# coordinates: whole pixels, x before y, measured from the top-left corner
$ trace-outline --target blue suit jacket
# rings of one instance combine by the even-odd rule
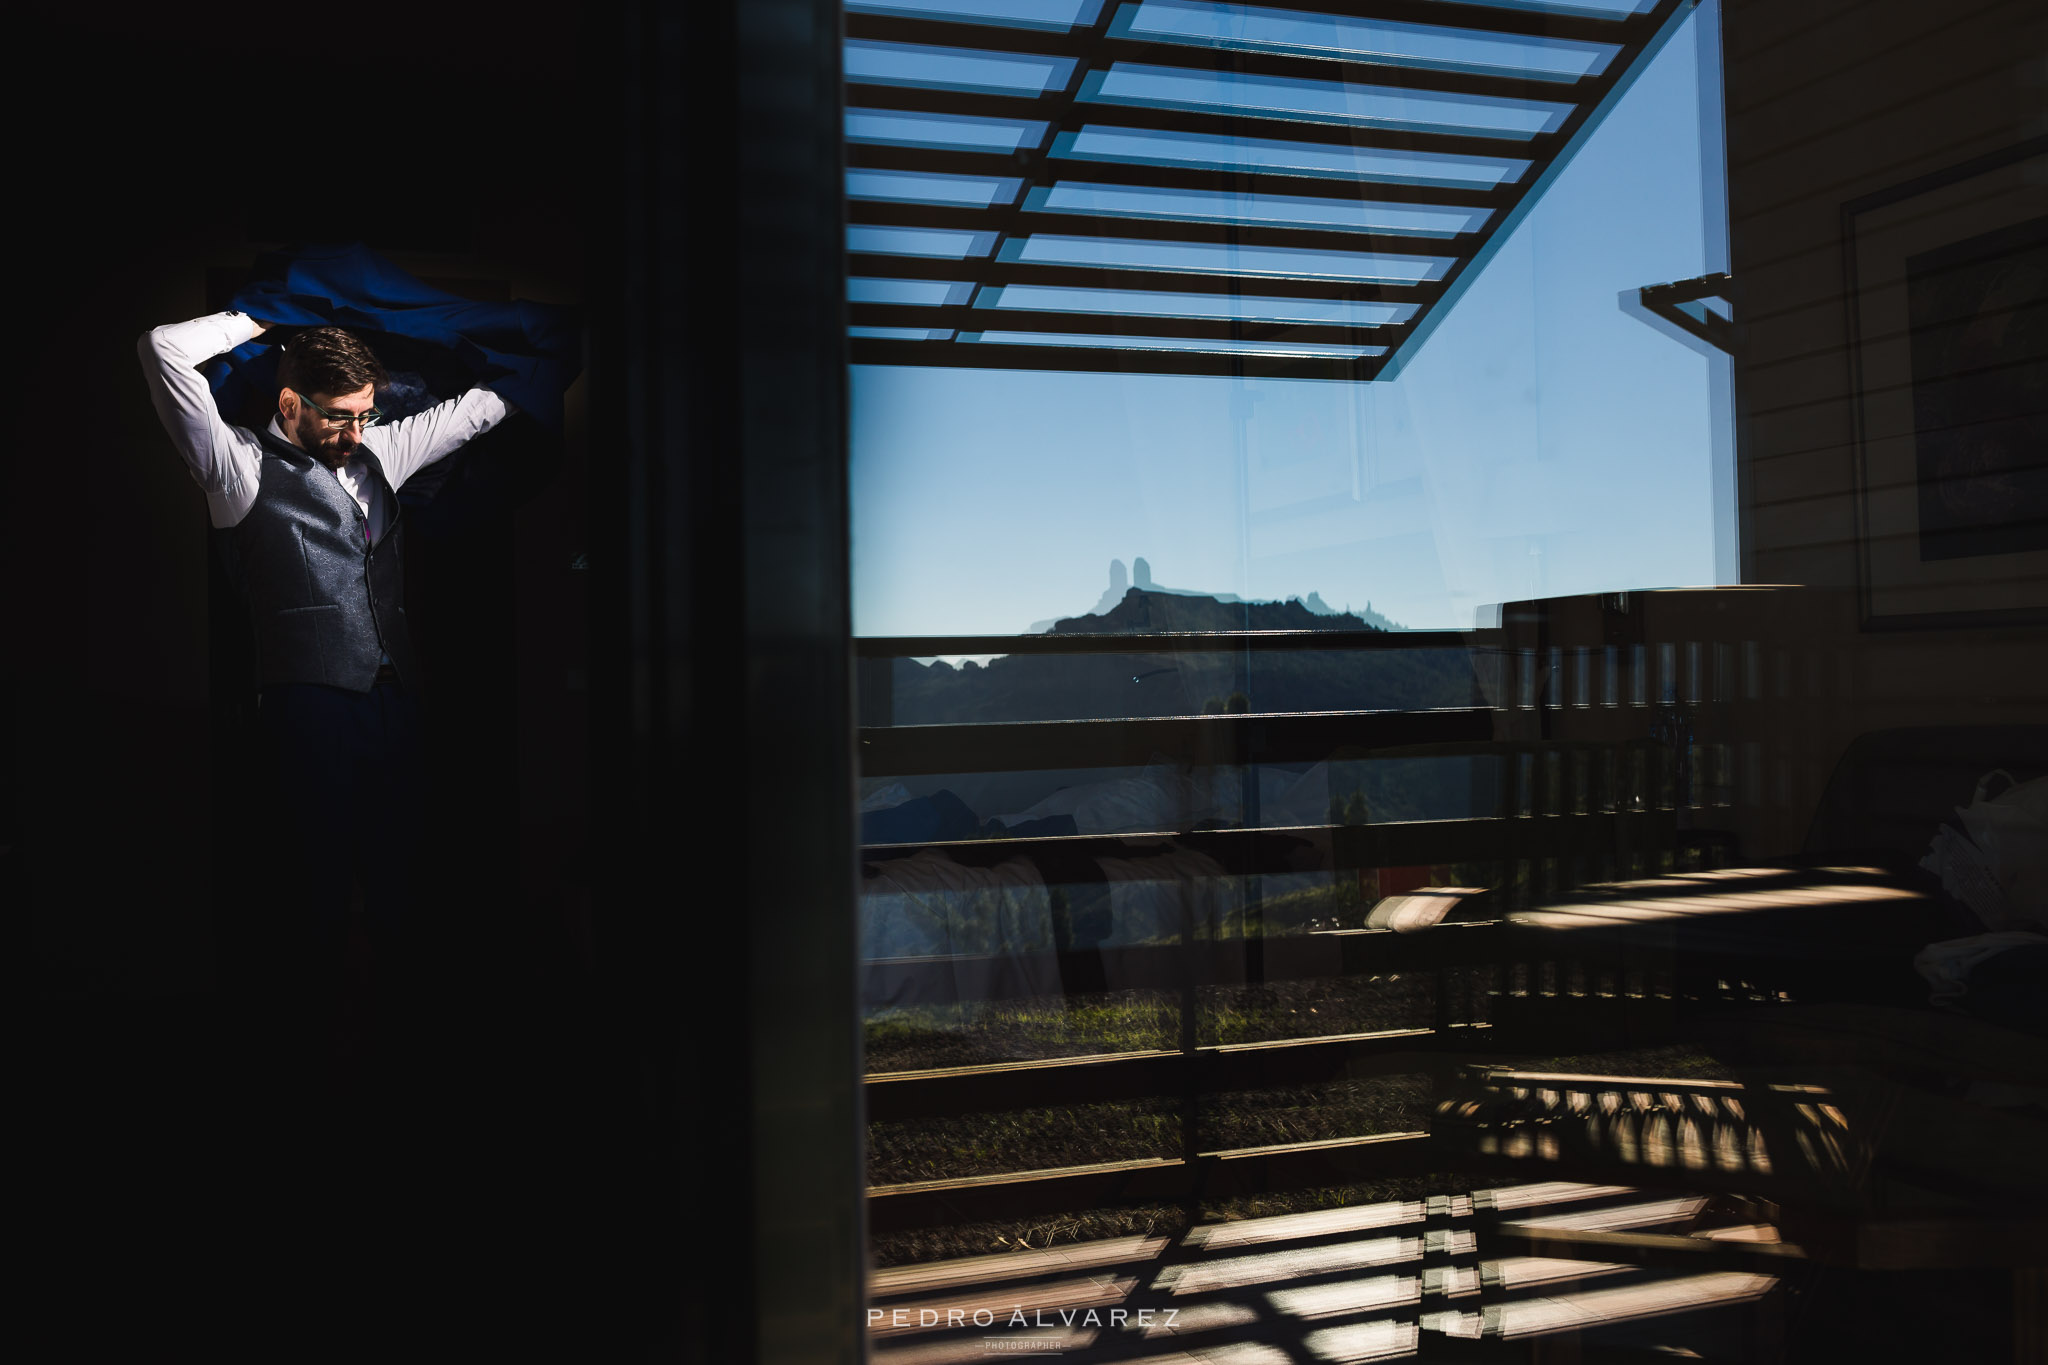
[[[378,353],[395,382],[379,403],[396,419],[474,386],[489,387],[554,431],[562,425],[562,394],[581,369],[580,321],[573,309],[524,301],[476,302],[432,289],[360,244],[295,248],[258,257],[255,279],[238,292],[229,307],[285,328],[337,324],[360,334]],[[211,361],[204,369],[222,412],[233,418],[253,401],[266,407],[275,395],[278,349],[270,338],[253,341]]]

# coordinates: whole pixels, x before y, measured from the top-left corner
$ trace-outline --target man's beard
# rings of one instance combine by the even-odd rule
[[[301,449],[310,454],[331,470],[338,471],[345,467],[354,453],[353,448],[344,450],[340,441],[322,442],[320,432],[299,425],[289,433]]]

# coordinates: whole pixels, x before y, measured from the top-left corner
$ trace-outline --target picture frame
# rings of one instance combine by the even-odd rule
[[[2048,136],[2026,141],[1844,204],[1842,218],[1854,433],[1857,556],[1862,627],[1867,630],[2048,624],[2048,332]]]

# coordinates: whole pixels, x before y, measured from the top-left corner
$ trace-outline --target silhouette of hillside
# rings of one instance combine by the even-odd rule
[[[1281,603],[1249,603],[1235,594],[1211,592],[1166,586],[1154,581],[1148,561],[1140,556],[1128,572],[1121,559],[1110,560],[1107,587],[1089,615],[1096,617],[1110,617],[1123,603],[1132,587],[1148,598],[1163,596],[1195,599],[1204,604],[1223,604],[1233,606],[1285,606]],[[1298,597],[1289,600],[1302,605],[1313,619],[1285,628],[1406,630],[1405,626],[1373,610],[1369,600],[1363,610],[1353,611],[1348,604],[1342,612],[1326,603],[1318,592],[1311,591],[1305,599]],[[1032,623],[1026,633],[1051,633],[1085,617],[1046,619]],[[1240,625],[1230,625],[1223,629],[1245,629]],[[1288,620],[1301,619],[1290,614]]]
[[[1132,586],[1109,612],[1057,620],[1048,634],[1123,634],[1289,630],[1363,631],[1376,629],[1354,614],[1315,614],[1299,598],[1283,602],[1248,602],[1187,594],[1144,590]]]
[[[1475,705],[1478,693],[1468,652],[1458,647],[1252,651],[1221,641],[1215,650],[1075,655],[1008,655],[983,665],[896,661],[892,677],[892,722],[898,725],[1068,719],[1135,718],[1201,714],[1232,710],[1269,711],[1424,709]],[[1300,601],[1251,603],[1131,587],[1107,613],[1062,619],[1053,624],[1055,634],[1123,634],[1265,630],[1369,631],[1375,629],[1356,616],[1315,614]]]

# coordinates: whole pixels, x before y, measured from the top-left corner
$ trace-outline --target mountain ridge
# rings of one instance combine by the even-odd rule
[[[1070,617],[1034,621],[1025,633],[1141,633],[1146,630],[1171,631],[1198,630],[1301,629],[1401,631],[1408,628],[1373,610],[1369,600],[1362,611],[1334,609],[1315,591],[1281,600],[1249,601],[1232,593],[1207,593],[1197,590],[1167,587],[1154,581],[1147,560],[1136,558],[1129,572],[1119,559],[1110,560],[1107,588],[1089,612]],[[1186,600],[1185,611],[1167,610],[1166,617],[1217,618],[1216,607],[1278,609],[1279,624],[1232,621],[1216,625],[1132,626],[1127,623],[1134,614],[1151,612],[1151,601],[1166,598]],[[1076,624],[1094,618],[1109,618],[1120,614],[1119,622],[1101,625]],[[1132,607],[1131,594],[1142,593],[1146,606]],[[1300,612],[1287,612],[1289,605],[1299,606]],[[1276,613],[1267,610],[1263,615],[1272,620]]]
[[[1140,588],[1133,585],[1109,612],[1056,619],[1047,634],[1125,634],[1278,630],[1383,631],[1358,616],[1347,613],[1322,614],[1311,610],[1299,597],[1282,602],[1254,602]]]

